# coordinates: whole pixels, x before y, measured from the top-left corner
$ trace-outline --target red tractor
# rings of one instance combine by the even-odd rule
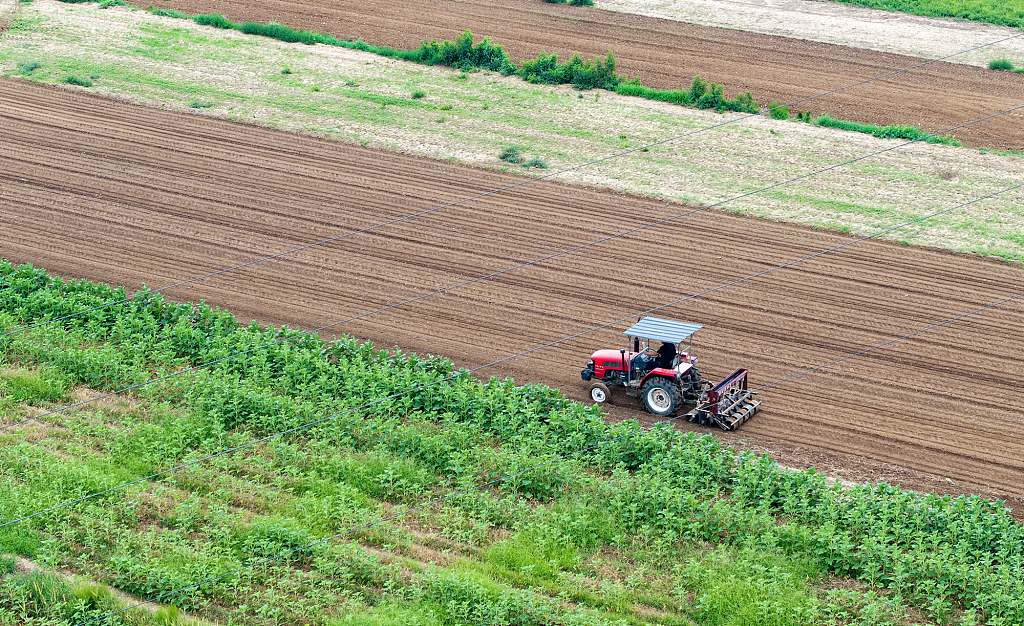
[[[725,430],[733,430],[756,412],[760,402],[753,400],[754,392],[747,389],[747,369],[738,369],[716,385],[703,381],[696,367],[697,358],[692,355],[692,336],[702,325],[648,317],[640,320],[623,333],[632,341],[632,349],[604,349],[595,351],[581,375],[583,381],[590,382],[590,397],[594,402],[603,403],[609,399],[612,387],[625,387],[627,395],[640,396],[647,412],[663,417],[673,417],[685,403],[697,406],[687,414],[690,421],[706,426],[717,425]],[[649,344],[658,340],[662,345],[656,350]]]

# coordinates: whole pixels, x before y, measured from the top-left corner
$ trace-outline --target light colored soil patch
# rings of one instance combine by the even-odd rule
[[[19,6],[19,0],[0,0],[0,32],[5,31],[10,25]]]
[[[465,74],[442,67],[426,67],[335,47],[288,44],[118,7],[100,11],[95,4],[68,5],[49,0],[34,0],[0,41],[0,73],[15,75],[18,62],[37,61],[43,64],[29,79],[53,83],[68,75],[95,77],[92,91],[130,100],[270,126],[429,157],[533,173],[497,160],[502,146],[519,145],[527,159],[536,155],[558,170],[724,122],[731,117],[603,92],[579,92],[567,87],[536,86],[492,73]],[[717,202],[901,143],[861,134],[757,117],[558,176],[562,179],[682,201]],[[860,233],[873,232],[1019,183],[1024,159],[957,148],[920,144],[905,147],[767,192],[728,202],[723,209],[781,220]],[[899,241],[1024,259],[1024,204],[1019,190],[892,234]],[[421,100],[410,97],[418,89],[427,93]]]
[[[814,0],[595,0],[595,6],[604,9],[713,26],[730,28],[927,58],[937,58],[986,44],[1022,33],[1017,29],[949,19],[924,17]],[[1024,61],[1024,36],[947,60],[986,67],[991,59],[1007,57],[1019,67]]]

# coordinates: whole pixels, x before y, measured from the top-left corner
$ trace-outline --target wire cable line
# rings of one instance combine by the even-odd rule
[[[229,354],[223,357],[99,395],[96,397],[0,426],[0,431],[112,397],[119,394],[210,367],[253,352],[375,315],[385,311],[506,274],[518,269],[642,231],[647,228],[661,224],[771,190],[777,187],[883,154],[932,137],[1016,111],[1024,109],[1023,105],[994,114],[916,139],[911,139],[885,149],[771,184],[722,201],[641,225],[582,245],[557,252],[460,283],[386,305],[343,320]],[[888,229],[881,234],[889,233],[917,221],[911,221]],[[980,201],[1018,188],[1010,186],[1010,189],[983,197]],[[849,243],[854,243],[879,236],[873,235]]]
[[[761,112],[746,115],[724,122],[695,130],[635,148],[616,153],[587,162],[438,206],[315,242],[171,284],[142,294],[158,293],[171,289],[288,255],[415,218],[447,208],[510,190],[525,185],[577,170],[704,132],[727,126],[778,108],[788,107],[925,66],[1010,40],[1024,35],[1020,33],[985,44],[857,82],[838,88],[774,107]],[[140,296],[134,295],[120,300],[107,303],[88,309],[24,327],[17,328],[0,334],[0,338],[23,332],[92,312],[132,301]]]
[[[221,574],[207,578],[197,583],[155,596],[143,601],[78,624],[77,626],[85,626],[151,603],[191,590],[252,568],[267,564],[296,553],[303,552],[356,532],[372,528],[439,504],[465,494],[483,489],[559,462],[564,461],[603,446],[661,426],[685,416],[685,414],[666,419],[636,431],[601,441],[578,450],[505,476],[428,501],[369,523],[354,527],[331,536]],[[765,389],[823,369],[838,363],[913,337],[1024,297],[1023,292],[954,317],[941,321],[907,334],[796,373],[757,388],[756,390]]]
[[[1001,194],[1024,187],[1023,183],[972,200],[904,223],[800,258],[723,284],[619,319],[500,359],[471,369],[460,371],[441,379],[381,398],[358,407],[346,409],[304,424],[237,446],[216,452],[201,458],[119,485],[30,514],[0,524],[0,529],[10,525],[65,508],[69,506],[171,473],[225,455],[292,433],[299,431],[353,412],[369,408],[466,375],[554,346],[653,312],[733,286],[838,250],[953,211]]]

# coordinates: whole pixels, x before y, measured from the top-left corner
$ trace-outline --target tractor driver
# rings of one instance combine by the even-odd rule
[[[659,356],[657,366],[663,368],[671,368],[673,361],[677,355],[677,351],[675,345],[664,341],[657,351]]]

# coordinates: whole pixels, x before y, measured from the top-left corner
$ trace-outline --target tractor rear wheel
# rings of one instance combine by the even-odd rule
[[[595,381],[590,385],[590,396],[593,401],[599,404],[606,402],[610,396],[610,390],[603,382]]]
[[[658,377],[650,380],[643,386],[642,391],[643,404],[648,412],[661,417],[669,417],[675,414],[684,401],[678,385],[672,380],[666,378]]]

